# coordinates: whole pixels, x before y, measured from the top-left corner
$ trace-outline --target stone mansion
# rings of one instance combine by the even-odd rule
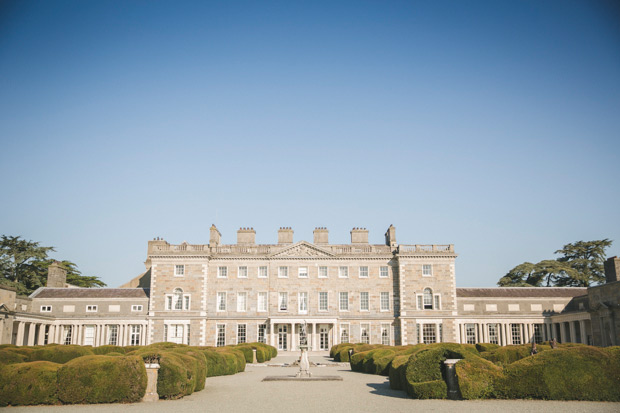
[[[298,349],[300,334],[306,334],[312,350],[328,350],[332,345],[344,342],[363,342],[395,345],[442,342],[519,344],[552,339],[605,346],[620,344],[619,283],[620,259],[613,257],[606,262],[607,284],[589,288],[457,288],[455,280],[455,250],[453,245],[398,244],[394,225],[387,229],[384,244],[369,244],[367,229],[352,228],[350,244],[329,244],[327,228],[315,228],[313,242],[294,242],[292,228],[279,228],[277,244],[257,245],[252,227],[237,230],[237,244],[223,245],[217,227],[211,226],[209,243],[172,245],[161,239],[149,240],[145,272],[120,288],[76,288],[67,284],[65,272],[57,265],[50,266],[47,284],[27,297],[17,296],[14,290],[0,286],[0,344],[34,345],[50,343],[92,345],[141,345],[165,341],[202,346],[217,346],[258,341],[274,345],[281,351]]]

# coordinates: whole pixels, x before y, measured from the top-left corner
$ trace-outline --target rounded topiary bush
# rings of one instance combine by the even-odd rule
[[[229,353],[219,352],[212,350],[204,350],[203,353],[205,355],[207,362],[207,377],[237,374],[237,360],[235,356]]]
[[[253,348],[250,346],[246,344],[241,344],[239,345],[233,347],[233,348],[243,353],[246,363],[253,363]]]
[[[378,348],[380,349],[371,350],[368,355],[365,359],[364,364],[364,371],[368,373],[382,375],[389,375],[389,364],[396,355],[396,351],[389,348]]]
[[[56,363],[63,364],[76,358],[91,355],[95,355],[90,347],[84,347],[76,345],[63,345],[61,346],[45,346],[34,349],[30,357],[30,361],[39,361],[37,360],[50,361]]]
[[[351,355],[349,361],[351,368],[352,371],[360,372],[364,372],[364,364],[365,358],[369,351],[365,352],[357,352]]]
[[[204,389],[207,375],[207,361],[205,355],[200,350],[190,347],[182,347],[178,348],[172,349],[173,352],[182,354],[186,356],[181,359],[191,372],[193,384],[192,391],[199,391]]]
[[[498,396],[495,389],[496,384],[503,376],[502,368],[483,358],[474,355],[470,353],[463,353],[464,359],[456,363],[455,370],[461,395],[463,399],[479,399],[494,398]]]
[[[5,365],[9,364],[22,363],[28,360],[25,355],[18,352],[12,351],[10,349],[0,349],[0,365]]]
[[[92,349],[93,353],[96,355],[105,355],[113,352],[116,353],[125,354],[126,352],[126,348],[124,347],[112,345],[104,345],[102,346],[96,347]],[[135,351],[136,349],[132,347],[131,346],[131,351]]]
[[[219,347],[214,350],[218,352],[232,355],[235,359],[236,363],[236,371],[241,372],[245,371],[246,361],[245,355],[240,351],[235,348],[226,346],[227,347]]]
[[[147,382],[146,370],[142,358],[135,356],[113,357],[102,355],[92,355],[74,359],[59,368],[57,373],[58,381],[58,399],[65,403],[71,404],[84,403],[100,403],[137,402],[144,396]]]
[[[404,384],[406,366],[410,355],[396,355],[391,362],[389,368],[389,378],[390,388],[396,390],[405,390],[405,382]]]
[[[501,347],[497,344],[485,343],[478,343],[474,345],[479,352],[493,351]]]
[[[46,361],[37,361],[32,362],[0,366],[0,406],[19,405],[58,404],[57,387],[57,371],[62,365]]]

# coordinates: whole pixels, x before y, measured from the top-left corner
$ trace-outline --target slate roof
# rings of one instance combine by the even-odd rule
[[[493,288],[456,288],[457,297],[466,298],[525,298],[568,298],[587,295],[587,288],[583,287],[495,287]]]
[[[149,289],[133,288],[52,288],[44,287],[30,296],[33,298],[149,298]]]

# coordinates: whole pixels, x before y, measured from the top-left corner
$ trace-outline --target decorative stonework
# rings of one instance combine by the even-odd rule
[[[276,258],[287,257],[333,257],[333,255],[308,243],[304,242],[299,243],[294,245],[272,255],[272,257]]]

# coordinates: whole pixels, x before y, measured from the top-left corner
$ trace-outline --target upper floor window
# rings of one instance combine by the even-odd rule
[[[339,295],[339,310],[342,311],[348,311],[349,309],[349,305],[348,292],[340,292]]]
[[[172,294],[166,294],[166,310],[189,310],[190,306],[190,294],[184,294],[182,288],[175,288]]]
[[[380,276],[381,278],[385,278],[389,277],[388,268],[388,266],[381,266],[380,269]]]
[[[422,294],[417,294],[417,304],[418,310],[441,310],[441,303],[440,294],[434,294],[430,288],[425,288]]]
[[[423,267],[423,276],[428,277],[432,276],[432,265],[430,264],[424,264]]]
[[[308,267],[299,267],[298,272],[298,277],[301,278],[308,278]]]
[[[135,312],[142,311],[143,311],[143,305],[132,305],[131,307],[131,311]]]
[[[178,276],[179,277],[184,276],[185,272],[185,266],[183,265],[175,265],[175,267],[174,276]]]
[[[368,278],[369,274],[368,266],[361,266],[359,269],[359,277],[362,278]]]
[[[237,295],[237,311],[240,312],[245,312],[247,307],[247,292],[239,292]]]
[[[267,307],[268,293],[266,292],[258,292],[258,296],[257,311],[262,312],[263,312],[267,311]]]
[[[360,310],[363,311],[368,311],[369,309],[369,293],[367,292],[360,292]]]
[[[288,311],[288,294],[285,292],[280,292],[279,295],[279,311]]]
[[[432,290],[429,288],[425,288],[423,294],[423,301],[424,309],[433,309],[433,299]]]
[[[227,278],[227,267],[223,266],[219,267],[218,266],[218,270],[217,277],[220,278]]]
[[[246,266],[239,266],[238,269],[238,278],[247,278],[248,276],[248,267]]]
[[[321,278],[327,278],[328,276],[328,267],[326,266],[320,266],[318,269],[318,277]]]
[[[268,276],[268,271],[267,266],[260,266],[258,272],[258,278],[267,278]]]
[[[300,314],[306,314],[308,311],[308,293],[306,292],[299,292],[298,295],[298,310]]]
[[[278,268],[278,277],[281,278],[288,278],[288,267],[284,266],[282,266]]]
[[[342,267],[339,267],[339,277],[344,278],[348,278],[349,274],[348,273],[348,267],[344,266],[340,266]]]
[[[52,310],[52,306],[50,305],[43,305],[42,307],[41,305],[40,312],[51,312]]]
[[[217,311],[226,311],[226,299],[227,293],[225,292],[218,292],[217,295]]]
[[[97,312],[98,308],[98,306],[96,305],[87,305],[86,308],[86,312]]]
[[[381,292],[380,297],[380,310],[383,311],[389,311],[390,309],[389,292]]]
[[[319,292],[319,311],[328,311],[328,292]]]

